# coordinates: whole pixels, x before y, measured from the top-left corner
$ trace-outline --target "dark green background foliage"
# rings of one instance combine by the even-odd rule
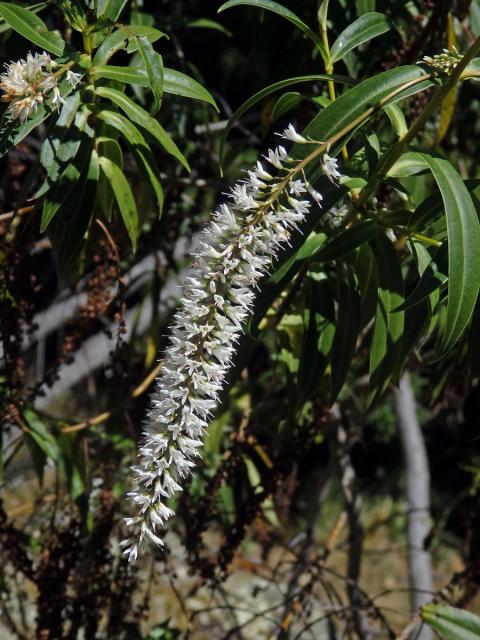
[[[404,494],[408,482],[399,430],[399,416],[392,399],[405,372],[410,372],[430,468],[431,524],[425,544],[433,559],[436,582],[422,617],[446,640],[479,637],[478,619],[437,603],[477,609],[480,585],[479,500],[480,247],[478,149],[480,95],[478,50],[461,80],[422,59],[456,47],[464,54],[480,35],[480,2],[452,0],[289,2],[225,2],[183,0],[55,0],[35,3],[0,3],[0,57],[7,63],[47,48],[63,73],[69,68],[83,76],[75,91],[62,76],[58,86],[66,102],[58,113],[48,98],[24,124],[12,119],[6,103],[0,123],[0,405],[2,417],[0,576],[2,638],[149,638],[257,638],[259,620],[275,638],[369,638],[369,631],[391,639],[407,624],[410,615],[406,528],[410,513]],[[263,281],[220,406],[207,434],[203,460],[174,506],[177,516],[167,536],[171,551],[156,552],[130,568],[117,550],[127,509],[124,499],[153,380],[159,371],[157,357],[168,345],[168,329],[177,294],[197,233],[226,191],[271,145],[290,122],[337,157],[343,177],[339,188],[320,173],[318,163],[305,171],[324,198]],[[243,615],[276,584],[281,594],[245,623]],[[290,155],[303,159],[306,146],[293,145]],[[372,572],[368,554],[384,556]],[[392,601],[374,599],[382,589]]]

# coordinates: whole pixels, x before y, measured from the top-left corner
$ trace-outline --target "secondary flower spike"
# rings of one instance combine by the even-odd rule
[[[67,82],[73,90],[80,84],[82,76],[78,73],[73,72],[67,67],[60,67],[58,71],[53,72],[58,66],[47,53],[35,54],[28,53],[26,58],[5,65],[5,72],[0,75],[0,88],[3,92],[2,101],[10,103],[7,110],[13,118],[25,122],[47,98],[51,98],[51,105],[58,110],[65,101],[61,95],[58,83],[60,76],[67,70],[65,76]]]
[[[237,183],[229,193],[229,203],[221,204],[203,233],[193,266],[185,282],[178,310],[173,321],[170,345],[165,354],[161,375],[157,380],[144,430],[138,465],[132,468],[134,488],[128,495],[132,505],[133,515],[125,520],[130,532],[129,538],[121,543],[125,553],[132,562],[149,541],[162,547],[163,543],[157,532],[174,513],[166,504],[171,496],[182,490],[182,484],[191,472],[200,453],[206,428],[219,402],[219,395],[235,354],[240,334],[253,306],[257,286],[281,248],[288,241],[291,230],[302,223],[312,204],[309,193],[319,206],[322,198],[307,182],[298,161],[291,160],[283,146],[269,151],[265,157],[271,168],[258,162],[255,169],[247,172],[248,178]],[[290,139],[297,136],[293,127],[289,127],[283,137]]]

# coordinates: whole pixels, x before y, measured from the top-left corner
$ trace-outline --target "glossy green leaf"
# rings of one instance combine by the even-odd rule
[[[281,267],[274,272],[270,278],[272,282],[277,283],[281,281],[291,270],[296,263],[301,262],[315,255],[324,244],[328,237],[323,233],[311,233],[303,244],[288,260],[283,263]]]
[[[92,150],[89,166],[85,168],[75,185],[63,202],[57,214],[49,225],[48,236],[52,243],[55,255],[59,282],[66,284],[70,281],[71,274],[75,272],[75,264],[85,242],[85,235],[89,227],[100,175],[99,170],[98,156],[96,151]]]
[[[112,162],[111,160],[105,157],[99,157],[99,161],[100,167],[109,181],[113,190],[119,210],[131,242],[134,252],[136,248],[138,230],[138,214],[134,198],[128,182],[120,167]]]
[[[391,24],[389,20],[385,15],[375,12],[364,14],[347,27],[338,37],[330,49],[330,57],[332,62],[336,62],[342,59],[348,53],[355,48],[368,41],[390,30]]]
[[[60,462],[60,453],[56,439],[46,427],[44,423],[37,413],[30,409],[25,409],[23,416],[28,428],[27,434],[43,452],[47,458],[49,458],[56,463]]]
[[[298,376],[298,403],[300,407],[320,384],[330,361],[330,357],[335,331],[335,315],[334,300],[328,279],[324,279],[320,281],[308,278],[306,284],[306,299],[304,315],[304,330]]]
[[[271,0],[230,0],[224,4],[217,10],[220,12],[233,7],[241,5],[248,5],[267,10],[277,14],[291,22],[304,33],[313,41],[320,52],[324,60],[327,60],[326,52],[319,36],[315,33],[294,13],[282,5]]]
[[[82,133],[82,138],[76,154],[68,164],[54,184],[53,188],[44,196],[43,207],[40,231],[44,232],[67,198],[78,182],[82,174],[84,169],[90,161],[93,142],[93,131],[90,127],[86,127]]]
[[[401,138],[406,134],[408,130],[408,126],[403,112],[397,104],[389,104],[384,108],[385,113],[389,119],[398,137]]]
[[[96,94],[111,101],[115,104],[135,123],[143,128],[148,134],[152,138],[171,155],[175,157],[190,172],[190,168],[188,162],[169,135],[156,119],[150,116],[143,108],[136,104],[123,93],[115,89],[107,87],[97,87]]]
[[[424,71],[415,65],[408,65],[389,70],[366,80],[347,90],[334,102],[321,111],[304,130],[303,135],[308,136],[316,140],[326,140],[338,133],[370,109],[371,116],[375,114],[381,101],[386,100],[394,92],[398,92],[388,101],[390,103],[421,90],[431,85],[431,82],[419,81],[418,85],[410,85],[402,91],[402,87],[419,79],[424,75]],[[296,144],[291,152],[297,157],[304,157],[308,152],[304,145]],[[346,138],[342,138],[337,145],[340,150]],[[369,116],[361,122],[366,123]]]
[[[167,37],[166,34],[159,30],[149,26],[137,25],[128,25],[116,29],[106,37],[96,52],[92,62],[92,66],[105,65],[108,61],[117,51],[129,49],[132,52],[137,50],[139,44],[138,39],[143,37],[150,43],[154,42],[163,37]]]
[[[364,220],[342,232],[342,233],[315,253],[312,257],[315,261],[322,262],[328,262],[342,258],[349,254],[363,244],[368,242],[377,236],[380,229],[377,223],[372,220]]]
[[[45,50],[57,56],[62,56],[65,46],[65,42],[60,36],[50,31],[42,20],[34,13],[23,7],[9,3],[0,2],[0,14],[9,25],[13,29],[30,42]]]
[[[318,20],[320,27],[321,31],[327,31],[327,21],[329,5],[329,0],[322,0],[319,6],[317,16],[318,14]]]
[[[58,177],[60,170],[62,164],[70,160],[75,154],[78,149],[78,136],[73,136],[70,129],[76,118],[78,110],[80,106],[80,93],[77,92],[72,95],[67,97],[60,113],[53,127],[48,130],[40,152],[40,159],[42,166],[46,169],[48,178],[51,179]]]
[[[447,223],[449,279],[448,287],[447,316],[445,330],[439,350],[438,359],[450,350],[462,335],[472,315],[480,288],[480,225],[477,213],[470,194],[458,173],[448,160],[424,154],[424,158],[430,169],[438,185],[444,205]]]
[[[400,178],[418,174],[427,170],[427,167],[423,158],[422,154],[414,152],[406,152],[399,158],[389,170],[387,175],[391,177]]]
[[[163,91],[166,93],[203,101],[207,102],[213,106],[218,110],[214,99],[209,92],[196,81],[187,75],[169,68],[164,68],[164,78]],[[147,73],[145,69],[138,67],[125,67],[110,65],[100,65],[95,67],[92,71],[95,76],[118,81],[123,83],[149,87],[150,85]]]
[[[135,39],[138,45],[139,51],[143,60],[149,81],[150,87],[154,97],[154,113],[158,112],[160,108],[163,91],[164,69],[162,57],[154,50],[151,43],[144,35]]]
[[[105,2],[102,14],[106,16],[114,23],[119,17],[124,8],[127,3],[127,0],[105,0]]]
[[[348,267],[344,267],[341,263],[337,263],[338,285],[338,291],[337,295],[338,305],[337,316],[335,326],[335,333],[332,346],[331,357],[331,378],[330,401],[331,405],[335,401],[343,386],[350,369],[352,359],[354,355],[360,326],[360,318],[361,298],[352,273]]]
[[[415,288],[409,295],[405,301],[397,310],[406,310],[416,305],[421,302],[443,286],[448,280],[448,250],[447,243],[437,250],[427,266],[421,270],[421,276]]]
[[[114,139],[103,136],[99,136],[96,141],[96,146],[99,155],[106,157],[119,167],[123,169],[123,153],[120,144]],[[99,172],[99,176],[96,194],[101,207],[107,221],[111,220],[114,201],[114,195],[109,181],[104,174]],[[98,164],[98,156],[97,161]]]
[[[297,106],[301,102],[303,98],[301,93],[297,92],[287,92],[280,97],[275,104],[271,116],[273,122]]]
[[[478,640],[480,637],[480,617],[470,612],[455,607],[431,604],[422,607],[421,614],[422,619],[432,628],[441,635],[444,640]]]
[[[378,300],[370,352],[369,374],[370,380],[367,404],[368,409],[384,393],[397,366],[402,347],[402,338],[404,327],[404,311],[395,311],[404,301],[404,286],[402,273],[398,257],[394,247],[388,238],[382,234],[370,243],[377,265],[379,279]]]
[[[364,329],[374,316],[376,311],[378,292],[378,270],[373,252],[369,244],[364,244],[359,247],[356,255],[354,265],[356,275],[360,294],[360,330]]]
[[[289,86],[306,82],[313,82],[321,80],[327,81],[332,79],[339,83],[351,84],[351,80],[344,76],[340,76],[324,74],[316,74],[318,75],[299,76],[286,79],[272,84],[264,88],[252,96],[239,107],[229,119],[221,140],[220,151],[220,164],[222,164],[224,155],[225,143],[229,133],[236,122],[245,112],[257,103],[273,93]]]
[[[103,121],[118,131],[122,136],[131,149],[137,163],[144,176],[150,183],[155,193],[160,211],[163,209],[164,197],[163,188],[159,180],[160,171],[158,167],[154,156],[145,139],[137,128],[126,118],[120,114],[109,111],[102,111],[97,115],[98,119]]]

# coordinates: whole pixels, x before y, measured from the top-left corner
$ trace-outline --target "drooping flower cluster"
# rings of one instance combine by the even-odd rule
[[[42,104],[47,96],[51,96],[52,106],[58,109],[64,102],[58,86],[58,74],[53,71],[57,65],[46,52],[40,54],[28,54],[26,58],[5,65],[6,72],[0,75],[0,88],[3,92],[2,101],[9,103],[8,110],[13,118],[25,122],[37,109],[39,104]],[[71,87],[75,88],[80,81],[81,76],[69,69],[66,74],[66,78]]]
[[[211,222],[204,231],[192,270],[186,279],[180,304],[173,323],[171,343],[165,355],[162,371],[152,398],[139,455],[139,465],[132,468],[134,488],[128,495],[133,505],[134,515],[126,519],[126,524],[131,528],[130,537],[121,544],[132,562],[147,542],[164,545],[157,532],[174,513],[166,504],[169,498],[181,490],[182,483],[194,467],[205,431],[219,400],[219,396],[236,350],[236,344],[254,303],[256,287],[284,243],[288,242],[290,232],[303,221],[312,204],[308,194],[320,205],[322,197],[306,180],[301,164],[290,159],[283,146],[269,151],[265,157],[272,169],[258,161],[254,170],[247,172],[247,179],[236,184],[229,195],[230,203],[220,205]],[[337,169],[336,162],[331,158],[329,163],[323,163],[333,180]],[[300,136],[290,127],[283,133],[286,139],[300,141]]]

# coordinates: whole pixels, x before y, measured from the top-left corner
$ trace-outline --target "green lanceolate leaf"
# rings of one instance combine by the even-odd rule
[[[447,283],[448,279],[448,246],[444,243],[435,253],[428,264],[421,271],[421,277],[413,291],[409,295],[404,303],[397,310],[406,310],[418,304]]]
[[[136,249],[137,238],[138,232],[138,213],[133,195],[127,180],[121,168],[106,157],[99,157],[99,161],[100,167],[109,181],[113,190],[120,213],[130,239],[134,252]]]
[[[320,27],[321,31],[327,31],[327,20],[329,5],[329,0],[322,0],[319,7],[318,12],[318,20]]]
[[[121,114],[106,110],[97,114],[98,119],[103,121],[110,126],[115,128],[122,136],[131,149],[137,163],[144,176],[150,183],[155,193],[160,211],[163,209],[164,197],[163,189],[159,179],[160,171],[158,167],[154,156],[145,139],[138,129],[126,118]]]
[[[97,139],[98,154],[109,159],[122,169],[123,167],[123,153],[119,143],[114,139],[102,136]],[[112,189],[108,180],[104,174],[100,173],[98,181],[97,194],[98,200],[106,219],[111,220],[114,199],[114,195]]]
[[[209,92],[196,81],[187,75],[169,68],[164,68],[164,76],[163,91],[168,94],[180,96],[207,102],[213,106],[218,110],[214,99]],[[92,69],[92,73],[96,76],[117,81],[124,83],[146,87],[150,86],[149,78],[145,69],[138,67],[123,67],[111,65],[99,65]]]
[[[368,242],[378,235],[380,228],[376,222],[372,220],[365,220],[344,231],[333,240],[323,247],[312,256],[312,259],[319,262],[328,262],[333,260],[337,260],[344,257],[356,249],[363,244]]]
[[[87,114],[77,113],[80,106],[80,94],[77,92],[67,98],[61,112],[54,125],[48,132],[41,149],[40,156],[41,163],[47,172],[46,188],[48,189],[56,178],[57,179],[64,165],[73,158],[78,150],[82,130],[86,127]]]
[[[369,244],[363,244],[358,249],[354,265],[356,275],[360,294],[360,317],[359,321],[360,325],[359,330],[363,330],[375,315],[378,295],[378,270],[373,252]]]
[[[55,183],[52,189],[44,196],[43,207],[40,231],[44,232],[67,198],[78,182],[85,168],[90,161],[93,143],[93,130],[87,125],[83,130],[77,153],[67,165]]]
[[[389,177],[400,178],[418,174],[427,170],[422,154],[414,152],[406,152],[398,159],[390,169],[387,174]]]
[[[301,76],[289,78],[270,85],[264,88],[252,96],[239,107],[229,119],[222,136],[220,148],[220,164],[222,164],[224,155],[225,143],[230,131],[238,119],[249,109],[257,103],[273,93],[291,85],[307,82],[313,82],[321,80],[325,81],[332,80],[339,83],[347,84],[351,84],[351,80],[344,76],[340,76],[324,74],[319,74],[315,75]]]
[[[461,178],[449,161],[423,154],[425,160],[433,174],[441,194],[446,214],[448,243],[448,292],[446,325],[439,350],[438,359],[446,354],[460,338],[469,322],[474,309],[480,287],[480,225],[475,207],[469,192]]]
[[[385,113],[388,117],[398,137],[403,137],[407,133],[408,129],[405,117],[403,112],[397,104],[389,104],[384,108]]]
[[[133,47],[132,52],[138,48],[138,38],[144,38],[150,43],[154,42],[163,37],[167,37],[166,34],[150,26],[136,25],[123,26],[115,30],[109,35],[105,39],[97,50],[92,61],[92,66],[105,65],[112,56],[118,51]]]
[[[387,71],[364,81],[346,91],[334,102],[321,111],[310,123],[303,132],[303,136],[309,136],[313,139],[324,141],[337,134],[341,134],[345,127],[358,120],[358,125],[363,124],[382,107],[382,102],[389,103],[424,89],[432,84],[430,80],[422,80],[425,74],[423,70],[414,65],[408,65]],[[307,145],[296,144],[292,149],[294,157],[303,157],[308,154]],[[350,133],[339,139],[338,148],[342,147],[345,141],[355,129],[351,129]],[[335,153],[335,146],[331,152]],[[418,84],[414,82],[418,79]]]
[[[330,356],[335,330],[335,317],[334,300],[328,279],[318,281],[308,277],[306,284],[306,299],[304,315],[304,330],[302,348],[298,376],[298,403],[300,407],[320,384],[330,361]]]
[[[331,405],[335,401],[344,384],[350,368],[351,362],[355,352],[358,334],[360,329],[360,310],[361,300],[355,279],[348,266],[337,263],[338,285],[338,309],[331,355],[331,380],[330,401]]]
[[[0,2],[0,14],[9,25],[13,29],[32,43],[57,56],[61,56],[63,54],[65,43],[61,37],[54,33],[50,32],[44,22],[34,13],[20,6],[9,3]]]
[[[27,424],[29,436],[43,452],[46,457],[57,463],[59,463],[60,453],[57,442],[54,436],[49,432],[41,418],[34,411],[27,409],[23,412],[23,416]]]
[[[149,80],[150,87],[154,97],[154,113],[158,112],[160,108],[163,91],[164,69],[162,57],[153,49],[152,45],[145,36],[135,38],[145,66]]]
[[[422,619],[431,627],[440,634],[444,640],[478,640],[480,637],[480,617],[474,614],[454,607],[430,604],[422,607],[421,614]]]
[[[324,233],[311,233],[302,246],[271,275],[270,280],[275,283],[281,282],[293,268],[298,269],[298,264],[315,255],[328,238]]]
[[[115,104],[134,122],[145,130],[151,138],[152,138],[171,155],[175,157],[190,172],[190,167],[186,159],[163,127],[141,107],[135,103],[123,93],[115,89],[104,87],[100,87],[96,89],[96,94],[111,101]]]
[[[128,0],[105,0],[103,11],[102,13],[107,17],[114,23],[119,17]]]
[[[404,286],[402,274],[397,254],[394,247],[388,238],[382,234],[370,243],[377,265],[379,279],[378,298],[374,327],[370,351],[370,359],[369,368],[370,382],[367,403],[368,409],[384,393],[397,366],[402,346],[402,337],[404,326],[404,311],[395,311],[404,301]]]
[[[217,12],[221,12],[232,7],[242,5],[248,5],[273,12],[288,20],[292,23],[310,38],[315,44],[321,54],[323,59],[327,61],[327,54],[319,36],[312,31],[296,14],[282,5],[271,0],[230,0],[222,5]]]
[[[301,93],[297,92],[287,92],[281,96],[277,101],[272,111],[271,118],[273,122],[297,106],[301,102],[303,98]]]
[[[97,151],[92,150],[89,165],[84,170],[71,191],[65,199],[57,214],[49,225],[48,232],[55,253],[59,282],[68,282],[78,257],[84,244],[85,235],[89,227],[100,175]]]
[[[333,44],[330,50],[330,58],[333,63],[339,61],[349,52],[360,45],[390,30],[391,24],[388,18],[380,13],[375,12],[371,13],[367,13],[361,16],[351,24],[341,33]]]

